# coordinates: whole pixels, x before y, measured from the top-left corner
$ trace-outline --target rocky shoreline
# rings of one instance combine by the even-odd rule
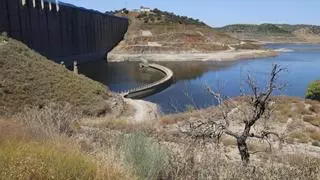
[[[231,50],[221,51],[209,53],[194,53],[190,52],[182,53],[173,53],[175,52],[167,53],[155,53],[141,54],[115,53],[110,53],[108,56],[108,61],[111,62],[135,61],[153,61],[157,62],[180,61],[231,61],[247,59],[254,59],[270,57],[274,57],[278,55],[278,52],[271,50],[262,50]]]

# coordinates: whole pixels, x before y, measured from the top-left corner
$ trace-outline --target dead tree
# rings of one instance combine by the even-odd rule
[[[248,137],[249,138],[267,139],[271,136],[281,137],[276,132],[272,132],[268,130],[267,126],[266,126],[256,134],[251,132],[253,127],[258,121],[267,120],[269,119],[272,112],[272,93],[276,90],[281,90],[284,86],[280,86],[276,83],[280,74],[284,69],[280,65],[274,64],[268,81],[265,89],[260,89],[256,83],[250,75],[248,75],[246,83],[248,87],[250,94],[243,95],[240,99],[241,103],[238,102],[231,99],[227,101],[221,94],[214,92],[211,88],[207,87],[209,92],[218,102],[218,107],[221,111],[220,117],[214,116],[191,123],[188,132],[192,137],[199,138],[209,138],[218,140],[224,135],[230,136],[236,139],[238,149],[241,156],[242,161],[246,166],[249,162],[250,156],[247,144]],[[231,129],[230,124],[231,121],[238,121],[243,122],[244,126],[240,132]],[[236,111],[242,115],[235,118],[231,118],[231,115]]]

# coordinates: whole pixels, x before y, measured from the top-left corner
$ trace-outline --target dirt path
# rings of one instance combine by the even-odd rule
[[[124,99],[125,103],[126,103],[134,109],[134,113],[131,117],[130,115],[131,120],[135,121],[136,122],[150,121],[157,120],[160,115],[160,113],[157,105],[153,103],[141,100],[135,100],[127,98]]]

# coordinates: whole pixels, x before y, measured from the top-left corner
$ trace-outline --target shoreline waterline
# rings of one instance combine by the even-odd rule
[[[110,53],[108,56],[108,62],[118,62],[139,61],[144,60],[158,62],[182,61],[195,61],[193,62],[200,61],[233,61],[247,59],[256,59],[270,57],[275,57],[279,55],[279,53],[275,51],[271,50],[228,50],[226,51],[221,51],[210,53],[194,53],[190,52],[182,53],[155,53],[137,54],[115,53]]]

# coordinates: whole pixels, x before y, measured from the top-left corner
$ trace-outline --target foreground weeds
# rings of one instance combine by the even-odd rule
[[[81,151],[80,146],[77,142],[77,130],[80,128],[77,123],[81,117],[70,105],[52,104],[41,108],[29,108],[11,119],[0,119],[0,179],[83,179],[83,180],[92,179],[120,180],[127,179],[135,179],[131,172],[123,167],[120,163],[108,154],[101,159],[97,157]]]
[[[70,136],[76,131],[77,127],[77,123],[81,118],[80,113],[73,109],[70,104],[53,104],[53,103],[41,108],[26,108],[23,113],[19,113],[16,117],[17,120],[29,128],[35,136],[45,138],[45,137],[49,138],[53,138],[58,135],[59,136],[63,135]]]
[[[52,104],[45,107],[28,109],[14,118],[23,125],[16,125],[12,126],[4,123],[0,120],[0,179],[108,179],[112,180],[133,179],[167,179],[171,180],[200,179],[320,179],[320,159],[296,152],[291,154],[281,152],[263,153],[256,155],[252,155],[252,160],[248,168],[241,165],[238,154],[226,153],[225,148],[232,151],[235,142],[226,139],[222,142],[227,146],[218,147],[214,145],[191,142],[187,139],[183,141],[168,141],[155,137],[156,131],[151,135],[141,133],[139,128],[128,131],[112,130],[108,125],[101,129],[94,126],[84,126],[78,121],[83,117],[67,104],[63,105]],[[318,140],[316,126],[310,125],[306,135],[312,137],[314,141]],[[99,120],[97,126],[101,125]],[[250,147],[256,149],[256,146]]]
[[[78,152],[71,149],[60,149],[52,145],[43,143],[27,142],[22,142],[9,141],[5,142],[0,142],[0,177],[7,179],[92,179],[96,178],[97,167],[95,163],[93,162],[87,157]]]
[[[172,154],[169,160],[169,165],[166,170],[166,175],[168,179],[184,180],[187,179],[249,179],[257,180],[264,179],[320,179],[320,160],[316,158],[312,158],[301,154],[285,155],[280,154],[278,155],[273,154],[265,155],[263,162],[256,161],[252,161],[248,167],[242,166],[241,162],[235,161],[225,158],[223,152],[219,151],[215,152],[209,150],[201,147],[201,149],[188,148],[182,152]]]

